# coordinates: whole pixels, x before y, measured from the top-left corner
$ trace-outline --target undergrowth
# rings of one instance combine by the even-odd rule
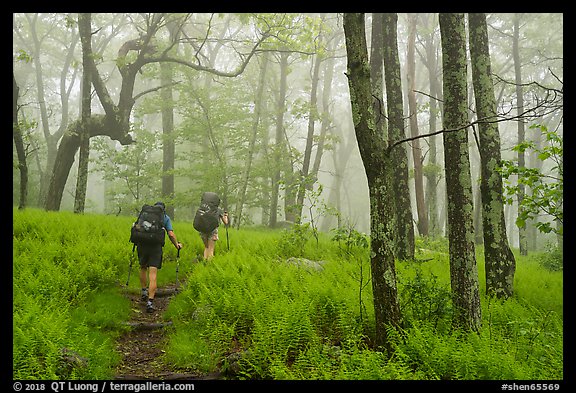
[[[182,290],[170,303],[164,317],[172,321],[162,361],[201,372],[223,370],[229,379],[338,379],[405,380],[454,379],[461,380],[498,379],[554,380],[563,378],[563,271],[551,269],[541,262],[547,255],[516,256],[517,265],[513,297],[505,302],[484,296],[483,249],[477,249],[482,309],[482,328],[479,333],[463,332],[452,327],[448,249],[446,239],[417,239],[417,262],[397,262],[398,296],[404,321],[402,329],[387,331],[393,352],[387,353],[374,350],[374,318],[368,244],[365,237],[350,230],[312,236],[304,225],[291,230],[229,229],[228,241],[221,235],[211,262],[196,261],[203,244],[190,223],[174,221],[175,232],[184,245],[179,263]],[[122,331],[121,322],[127,319],[131,309],[122,295],[133,255],[128,230],[133,218],[24,210],[13,212],[13,379],[109,379],[119,358],[114,349],[114,341]],[[158,277],[160,286],[175,279],[175,249],[165,248],[165,261]],[[61,352],[65,348],[88,360],[85,367],[67,368],[61,364]],[[133,265],[129,287],[137,291],[137,262]]]

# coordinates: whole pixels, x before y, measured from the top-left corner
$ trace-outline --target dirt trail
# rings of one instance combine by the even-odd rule
[[[194,380],[219,379],[220,375],[201,375],[190,370],[176,368],[163,362],[164,348],[166,341],[166,328],[172,323],[163,319],[163,314],[172,298],[176,293],[176,285],[168,285],[158,289],[154,301],[155,311],[151,313],[146,312],[145,302],[141,300],[139,290],[135,293],[129,292],[125,294],[131,301],[132,309],[130,324],[131,328],[117,340],[117,350],[122,355],[122,359],[115,371],[115,380],[170,380],[181,379]]]

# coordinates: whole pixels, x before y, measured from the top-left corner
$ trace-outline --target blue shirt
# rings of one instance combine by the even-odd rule
[[[166,230],[167,231],[173,231],[173,229],[170,217],[166,214],[164,214],[164,227]]]

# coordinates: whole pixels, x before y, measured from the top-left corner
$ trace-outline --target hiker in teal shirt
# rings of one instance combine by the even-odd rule
[[[143,301],[146,301],[146,308],[149,313],[155,310],[153,303],[157,287],[157,271],[162,267],[163,248],[163,244],[138,244],[137,248],[140,267],[140,272],[141,296]],[[171,242],[178,250],[182,248],[182,244],[178,242],[172,226],[171,219],[165,212],[165,204],[162,202],[156,202],[155,205],[163,207],[164,213],[164,228]]]

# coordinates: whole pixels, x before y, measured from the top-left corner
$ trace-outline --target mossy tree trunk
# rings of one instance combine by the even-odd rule
[[[473,203],[469,156],[467,126],[468,122],[466,34],[463,14],[450,14],[440,13],[439,19],[442,47],[444,108],[444,129],[449,130],[443,133],[447,195],[449,252],[451,285],[454,308],[456,312],[454,322],[456,327],[478,331],[481,325],[481,311],[477,265],[475,255],[473,220]]]
[[[80,32],[83,57],[83,72],[81,90],[82,101],[81,102],[81,112],[82,126],[80,132],[79,149],[80,147],[78,170],[74,208],[75,213],[84,213],[87,185],[90,138],[89,137],[87,128],[85,126],[91,115],[91,94],[92,88],[88,55],[92,53],[91,44],[91,14],[78,13],[78,27]]]
[[[390,202],[393,198],[393,191],[390,176],[392,161],[387,151],[387,141],[383,134],[376,132],[374,112],[373,92],[370,81],[370,72],[365,31],[364,13],[345,13],[343,17],[347,56],[347,72],[355,134],[368,180],[370,200],[370,254],[375,317],[375,346],[389,348],[386,328],[401,326],[401,314],[397,296],[397,290],[394,251],[394,206]]]
[[[481,171],[481,190],[486,282],[486,293],[502,298],[512,297],[515,269],[515,259],[508,243],[504,213],[504,207],[502,177],[498,171],[501,160],[501,148],[499,130],[497,120],[496,105],[492,80],[487,26],[485,14],[472,13],[468,14],[469,33],[469,42],[477,117],[479,122],[479,147]]]
[[[388,120],[388,138],[390,144],[406,138],[405,134],[400,64],[399,59],[397,39],[397,14],[385,13],[383,17],[383,29],[384,49],[383,53],[384,65],[384,74],[386,89]],[[395,254],[398,259],[405,260],[414,260],[415,241],[414,236],[414,228],[408,178],[408,159],[406,144],[400,144],[391,150],[391,159],[394,167],[393,178],[395,213],[396,241]]]

